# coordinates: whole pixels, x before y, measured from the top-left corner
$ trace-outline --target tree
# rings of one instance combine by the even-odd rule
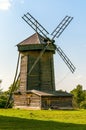
[[[0,108],[4,108],[6,104],[7,96],[4,92],[1,94],[0,95]]]
[[[82,88],[83,88],[82,85],[77,85],[75,89],[74,89],[69,93],[73,94],[73,103],[74,107],[76,107],[80,108],[80,103],[85,100],[85,98]]]
[[[2,80],[0,78],[0,88],[1,86]]]
[[[82,101],[80,104],[80,108],[85,109],[86,109],[86,100]]]
[[[8,100],[11,93],[15,91],[19,88],[20,81],[18,80],[14,85],[13,87],[13,83],[9,88],[8,91],[2,92],[2,91],[1,89],[0,98],[0,108],[5,108]],[[9,106],[7,106],[11,108],[13,106],[13,97],[11,97],[11,101],[12,103],[9,103]]]
[[[20,80],[18,79],[17,81],[13,82],[13,83],[9,88],[8,92],[8,96],[5,108],[8,108],[10,105],[12,107],[14,102],[13,97],[13,93],[19,89],[20,84]]]

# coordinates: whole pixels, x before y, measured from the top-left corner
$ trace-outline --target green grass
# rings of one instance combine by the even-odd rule
[[[33,110],[35,111],[30,110],[26,110],[10,109],[0,109],[0,130],[86,130],[86,110],[73,110],[69,111],[65,110],[66,111],[58,110],[57,111],[51,110]]]

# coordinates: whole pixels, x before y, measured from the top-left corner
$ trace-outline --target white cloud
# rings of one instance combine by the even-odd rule
[[[11,1],[9,0],[0,0],[0,10],[8,10],[11,6]]]
[[[20,4],[24,4],[25,1],[23,0],[17,0],[19,1],[15,0],[0,0],[0,10],[9,10],[12,5],[12,3],[16,3],[19,2]]]

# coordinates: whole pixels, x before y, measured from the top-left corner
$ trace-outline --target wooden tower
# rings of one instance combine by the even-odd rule
[[[36,64],[35,63],[36,60],[42,50],[46,45],[46,42],[44,42],[44,37],[39,34],[40,33],[35,33],[35,34],[31,36],[17,45],[18,47],[18,51],[20,52],[21,56],[20,73],[20,90],[21,92],[25,92],[29,90],[35,89],[36,90],[50,92],[55,91],[55,87],[54,74],[54,69],[53,54],[55,53],[55,49],[53,45],[52,47],[52,44],[48,46],[46,50],[43,55]],[[35,66],[33,65],[35,64]]]

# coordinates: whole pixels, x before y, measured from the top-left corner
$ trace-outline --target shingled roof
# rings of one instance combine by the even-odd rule
[[[62,97],[69,97],[73,96],[73,95],[67,92],[57,91],[52,92],[48,93],[50,92],[46,92],[35,90],[28,90],[27,93],[31,93],[29,92],[34,93],[40,96],[49,96]]]
[[[17,43],[18,51],[20,51],[21,52],[35,50],[41,50],[46,46],[47,42],[43,36],[38,33],[36,33],[34,34],[21,42],[18,44]],[[51,44],[45,49],[48,51],[53,51],[55,54],[55,47]]]
[[[36,33],[26,39],[19,43],[18,45],[23,45],[36,44],[46,44],[46,42],[44,42],[44,37],[38,33]]]

